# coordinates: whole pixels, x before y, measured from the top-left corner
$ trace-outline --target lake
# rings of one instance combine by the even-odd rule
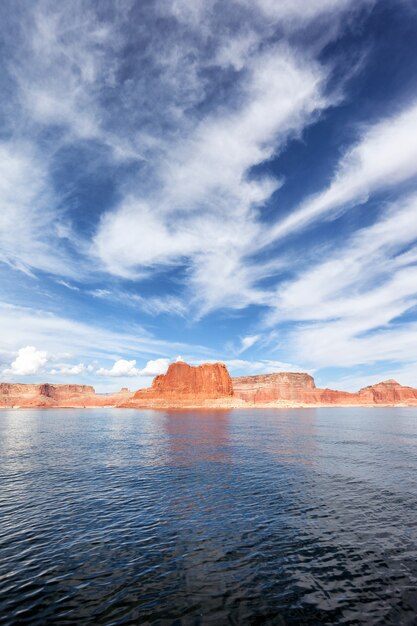
[[[161,411],[117,409],[0,410],[0,624],[106,624],[211,625],[234,624],[318,625],[325,624],[417,624],[417,408],[325,408],[297,410]]]

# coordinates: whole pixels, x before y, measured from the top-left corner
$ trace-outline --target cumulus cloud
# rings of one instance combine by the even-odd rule
[[[97,374],[101,376],[120,377],[147,376],[153,377],[157,375],[166,373],[171,359],[165,358],[157,358],[159,359],[149,360],[143,369],[138,369],[136,366],[136,360],[130,360],[120,359],[116,361],[110,369],[100,368],[97,370]]]
[[[49,373],[53,375],[79,375],[83,374],[87,372],[94,372],[94,366],[92,365],[85,366],[84,363],[80,363],[73,365],[67,364],[63,364],[58,367],[51,369]]]
[[[10,368],[5,369],[2,373],[7,374],[20,376],[33,375],[38,374],[43,368],[49,359],[47,351],[38,350],[33,346],[26,346],[18,350],[18,355],[14,361],[11,364]]]
[[[154,376],[162,374],[165,374],[167,370],[170,363],[170,359],[166,358],[161,358],[157,359],[148,361],[144,368],[139,372],[143,376]]]
[[[140,371],[136,367],[136,360],[132,360],[118,359],[113,365],[110,369],[100,368],[97,370],[97,374],[101,376],[120,377],[126,377],[135,376],[139,375]]]

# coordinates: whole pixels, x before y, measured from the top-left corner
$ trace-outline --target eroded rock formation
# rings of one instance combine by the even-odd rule
[[[108,395],[104,395],[96,394],[94,387],[86,385],[56,384],[26,384],[0,383],[0,407],[74,407],[115,406],[130,398],[134,394],[126,390],[122,390],[116,393]]]
[[[296,406],[399,405],[408,405],[417,406],[417,389],[401,385],[392,379],[363,388],[356,393],[351,393],[329,389],[321,389],[316,387],[313,377],[305,373],[284,372],[261,375],[237,377],[232,379],[223,363],[204,364],[195,367],[183,362],[177,362],[170,365],[166,374],[155,377],[150,388],[138,390],[135,394],[124,388],[115,394],[96,394],[93,387],[85,385],[22,384],[0,383],[0,407],[98,407],[103,406],[173,408],[189,407],[214,408],[227,408],[251,406]]]
[[[400,385],[397,381],[391,379],[368,387],[362,388],[357,394],[362,402],[381,404],[416,403],[417,405],[417,389],[407,386]]]
[[[246,376],[233,378],[234,393],[236,397],[254,404],[265,404],[277,402],[288,402],[306,405],[366,405],[381,404],[385,405],[402,404],[417,404],[417,389],[404,386],[393,380],[382,382],[362,389],[356,393],[352,393],[329,389],[321,389],[316,387],[312,376],[302,373],[274,373],[264,375]]]
[[[151,403],[165,405],[189,404],[193,405],[221,399],[231,399],[233,395],[233,389],[232,380],[226,367],[223,363],[209,363],[198,366],[192,366],[182,361],[178,361],[169,365],[167,373],[156,376],[150,388],[138,390],[128,404],[130,406],[145,406]]]
[[[313,377],[305,373],[289,373],[286,372],[282,373],[236,377],[232,379],[233,385],[234,395],[239,398],[248,402],[255,403],[265,403],[282,400],[286,400],[298,402],[307,402],[313,400],[316,389]]]

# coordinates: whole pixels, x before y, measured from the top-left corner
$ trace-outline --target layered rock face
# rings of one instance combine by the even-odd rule
[[[313,377],[305,373],[289,373],[285,372],[260,375],[236,377],[232,379],[234,394],[236,397],[251,403],[266,403],[275,401],[286,400],[297,402],[308,402],[314,399],[314,393],[316,389]]]
[[[156,376],[150,388],[137,390],[128,405],[139,405],[150,402],[179,404],[199,403],[203,401],[229,398],[233,397],[233,389],[232,380],[224,363],[205,364],[195,367],[181,361],[170,364],[166,374]]]
[[[110,395],[96,395],[94,387],[86,385],[56,384],[58,385],[47,384],[26,384],[0,383],[0,407],[71,407],[114,406],[134,395],[127,391],[123,391]]]
[[[310,375],[301,373],[273,373],[273,374],[238,377],[233,379],[234,394],[238,398],[254,404],[280,402],[288,402],[312,405],[362,405],[383,404],[387,405],[394,404],[417,404],[417,389],[404,386],[393,380],[382,382],[362,389],[356,393],[352,393],[329,389],[321,389],[316,387],[313,379]]]
[[[417,403],[417,389],[410,387],[401,385],[396,381],[391,379],[374,385],[363,388],[357,394],[362,402],[366,402],[378,404],[414,403]]]
[[[417,406],[417,389],[401,385],[392,379],[361,389],[357,394],[316,387],[313,377],[305,373],[291,373],[285,372],[254,376],[231,378],[224,363],[206,364],[194,367],[182,362],[177,362],[170,365],[166,374],[155,378],[150,388],[137,390],[134,394],[125,388],[113,394],[105,395],[96,394],[92,386],[82,385],[22,384],[0,383],[0,407],[99,407],[103,406],[173,408],[187,407],[226,408],[250,406],[272,406],[369,405],[404,405]]]

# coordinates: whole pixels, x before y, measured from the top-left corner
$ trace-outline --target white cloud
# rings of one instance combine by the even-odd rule
[[[344,366],[373,363],[383,360],[401,361],[414,360],[416,347],[414,324],[399,318],[417,305],[417,258],[415,246],[417,239],[417,194],[403,198],[388,207],[382,216],[371,226],[360,230],[335,252],[330,253],[326,260],[301,272],[292,280],[280,286],[271,302],[272,309],[265,321],[271,326],[284,321],[301,322],[287,337],[287,347],[292,355],[299,361],[320,367],[339,366],[342,358]]]
[[[250,375],[265,374],[279,372],[301,372],[305,371],[312,372],[310,368],[307,370],[300,366],[285,362],[274,360],[262,359],[253,361],[241,359],[226,359],[225,363],[232,376]]]
[[[136,376],[153,377],[160,374],[165,374],[168,368],[170,361],[168,358],[157,358],[159,359],[149,360],[143,369],[138,369],[136,366],[136,360],[130,360],[120,359],[116,361],[110,369],[100,368],[97,370],[97,374],[101,376],[120,377],[131,377]]]
[[[238,355],[250,348],[258,342],[261,336],[259,335],[249,335],[242,338],[241,339],[241,345],[238,351]]]
[[[63,280],[57,280],[56,282],[61,285],[65,287],[70,290],[75,291],[80,291],[79,287],[78,287],[67,282]]]
[[[175,144],[166,145],[169,153],[159,160],[160,190],[147,198],[126,197],[117,210],[107,213],[102,220],[95,239],[94,250],[109,271],[117,275],[134,277],[157,267],[186,264],[189,268],[187,277],[192,299],[202,312],[223,306],[238,308],[263,298],[261,291],[252,287],[256,281],[275,270],[269,265],[249,262],[248,256],[255,251],[254,244],[262,227],[257,207],[266,201],[281,182],[270,178],[248,178],[248,171],[255,165],[268,159],[282,148],[290,136],[297,136],[330,101],[322,93],[327,76],[327,69],[283,46],[277,46],[253,57],[248,64],[239,99],[230,106],[206,117],[190,133],[180,134]]]
[[[167,370],[170,363],[170,359],[166,358],[161,358],[157,359],[148,361],[146,365],[139,373],[143,376],[154,376],[162,374],[165,374]]]
[[[17,47],[17,56],[9,63],[9,70],[19,88],[20,102],[27,118],[46,126],[62,126],[68,134],[64,141],[93,139],[100,141],[111,149],[115,159],[139,157],[131,142],[113,133],[102,124],[105,117],[100,109],[98,93],[101,88],[111,89],[114,85],[118,59],[117,53],[121,44],[119,28],[126,16],[125,10],[119,6],[111,21],[100,20],[93,7],[80,0],[74,0],[70,8],[64,4],[51,6],[48,2],[41,0],[32,4],[30,13],[22,18],[22,23],[26,19],[26,45]],[[126,2],[124,9],[129,9],[130,3]]]
[[[61,365],[57,368],[51,369],[49,373],[53,375],[66,375],[70,376],[75,375],[80,375],[88,372],[92,372],[94,370],[93,366],[85,366],[83,362],[75,365],[65,364]]]
[[[335,388],[348,391],[356,391],[366,386],[373,385],[385,380],[395,380],[403,385],[417,388],[417,362],[413,361],[404,365],[398,364],[391,364],[387,367],[383,369],[377,367],[375,372],[369,373],[363,373],[356,371],[348,375],[342,376],[334,381],[330,381],[326,384],[331,388]]]
[[[187,307],[183,300],[176,296],[167,295],[159,296],[149,296],[145,297],[138,294],[133,294],[129,292],[121,290],[95,289],[88,293],[94,297],[101,298],[119,302],[123,302],[124,305],[136,308],[152,316],[164,314],[173,314],[184,317],[187,312]]]
[[[62,216],[57,208],[57,201],[49,186],[47,169],[41,159],[27,143],[7,142],[0,143],[0,261],[30,273],[32,268],[66,276],[74,275],[74,267],[70,264],[64,251],[66,235]]]
[[[97,370],[97,374],[101,376],[120,377],[126,377],[135,376],[139,375],[140,371],[136,367],[136,360],[132,360],[118,359],[113,365],[110,369],[100,368]]]
[[[20,19],[25,36],[8,62],[8,69],[17,86],[20,122],[36,143],[39,127],[60,129],[52,148],[43,153],[45,194],[51,194],[47,171],[52,169],[59,146],[96,142],[110,149],[108,157],[116,166],[121,159],[146,160],[144,179],[137,175],[120,189],[121,204],[102,219],[92,247],[106,269],[120,276],[141,278],[149,272],[171,265],[187,266],[187,297],[202,314],[219,307],[242,308],[253,302],[265,304],[266,294],[255,284],[277,270],[272,264],[255,263],[249,258],[259,250],[265,229],[259,209],[283,181],[247,175],[253,167],[277,154],[290,138],[297,137],[335,98],[324,94],[331,69],[314,61],[315,53],[303,54],[284,45],[265,45],[276,26],[285,22],[287,30],[327,12],[330,21],[350,10],[371,2],[317,0],[306,7],[300,2],[273,3],[263,0],[233,8],[240,13],[239,27],[226,13],[220,16],[214,3],[157,2],[146,10],[145,29],[158,29],[161,15],[175,17],[178,21],[158,44],[147,48],[145,60],[138,53],[137,66],[144,69],[121,83],[117,81],[125,64],[123,49],[138,36],[131,26],[131,2],[124,2],[110,18],[96,12],[94,5],[75,0],[70,6],[39,0]],[[32,229],[14,262],[25,268],[45,269],[65,276],[79,273],[67,259],[58,259],[51,238],[45,240],[49,222],[49,198],[33,221],[41,235],[42,255],[32,253],[40,238]],[[238,71],[225,101],[210,107],[210,113],[189,114],[204,102],[210,92],[206,70],[232,68]],[[165,313],[188,314],[182,298],[169,295],[142,300],[142,309],[153,314]],[[20,224],[30,223],[32,207],[38,203],[32,198],[23,206]],[[86,248],[71,232],[71,239],[81,256]],[[203,44],[210,35],[210,53]],[[33,189],[30,178],[24,188]],[[117,106],[110,105],[117,93]]]
[[[341,14],[347,10],[356,10],[363,6],[375,4],[373,0],[358,2],[358,0],[310,0],[308,3],[303,0],[281,0],[278,2],[274,0],[256,0],[255,5],[261,9],[268,17],[281,21],[288,22],[295,28],[299,23],[303,24],[314,19],[323,14],[329,13],[333,16]],[[249,0],[239,0],[244,4],[253,5]]]
[[[38,374],[48,361],[48,354],[46,351],[38,350],[33,346],[26,346],[18,350],[18,355],[14,361],[11,364],[10,368],[3,370],[3,373],[13,375],[22,376]]]
[[[415,129],[417,125],[417,103],[414,102],[398,114],[394,114],[364,129],[359,141],[345,153],[328,188],[322,192],[308,199],[297,209],[265,233],[265,242],[272,242],[293,232],[298,232],[309,224],[320,219],[338,216],[342,210],[364,203],[372,193],[401,183],[417,176],[417,143],[415,139]]]
[[[213,351],[200,345],[191,345],[180,342],[159,340],[148,333],[141,327],[130,324],[128,332],[121,328],[117,330],[110,330],[97,324],[81,322],[69,318],[58,316],[47,310],[15,306],[0,303],[0,327],[2,331],[2,350],[12,353],[20,346],[31,343],[43,346],[50,354],[71,354],[72,358],[81,360],[90,359],[116,358],[118,354],[135,357],[140,355],[144,358],[183,351],[187,354],[192,354],[208,357],[212,356]]]

